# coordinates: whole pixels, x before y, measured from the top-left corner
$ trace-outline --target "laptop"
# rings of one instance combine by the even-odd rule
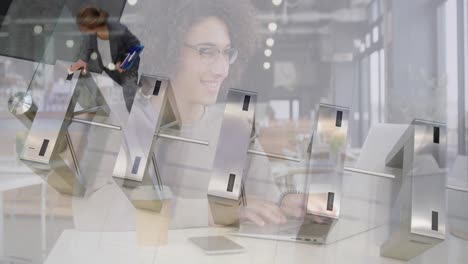
[[[264,226],[259,226],[250,222],[241,223],[239,230],[232,233],[232,235],[246,237],[266,239],[282,241],[298,242],[314,244],[323,244],[326,237],[329,232],[330,227],[329,223],[319,223],[315,222],[307,224],[303,223],[309,220],[303,219],[290,219],[284,224],[268,224]]]

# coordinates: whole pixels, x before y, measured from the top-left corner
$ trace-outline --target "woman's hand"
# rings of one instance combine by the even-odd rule
[[[296,218],[300,218],[304,216],[306,209],[306,202],[307,196],[306,194],[296,193],[291,193],[284,196],[281,201],[280,208],[287,216],[295,217]]]
[[[281,202],[280,208],[286,215],[291,216],[298,218],[304,217],[306,211],[309,211],[312,221],[316,223],[324,223],[325,219],[321,216],[314,214],[315,213],[319,213],[324,214],[324,212],[329,212],[326,210],[327,196],[329,194],[309,194],[291,193],[284,196]]]
[[[271,202],[262,200],[252,197],[247,197],[247,206],[241,208],[240,217],[241,221],[249,220],[259,226],[263,226],[266,224],[283,224],[287,222],[287,218],[282,212],[280,208],[275,204]]]
[[[120,67],[121,63],[122,62],[117,62],[116,65],[116,70],[120,73],[126,72],[125,71],[125,69],[123,69]]]
[[[87,63],[84,61],[80,59],[81,60],[79,60],[70,66],[70,70],[74,72],[80,69],[83,69],[83,74],[86,74],[87,72]]]

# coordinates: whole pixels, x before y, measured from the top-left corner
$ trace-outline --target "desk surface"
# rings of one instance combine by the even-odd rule
[[[83,232],[75,230],[68,230],[64,231],[47,258],[45,264],[82,263],[149,263],[221,263],[225,264],[234,263],[266,263],[357,263],[387,264],[404,263],[393,259],[379,257],[379,246],[386,236],[387,226],[382,227],[324,246],[287,242],[241,237],[230,235],[235,230],[226,228],[205,228],[170,230],[168,236],[168,244],[158,247],[138,247],[135,232]],[[449,237],[446,241],[407,263],[462,263],[462,259],[467,259],[468,242],[454,237]],[[226,235],[231,239],[245,247],[246,251],[242,253],[219,255],[207,255],[200,249],[189,241],[190,236]]]

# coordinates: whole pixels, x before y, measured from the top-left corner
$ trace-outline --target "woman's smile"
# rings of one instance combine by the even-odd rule
[[[206,89],[210,94],[216,94],[218,93],[222,83],[222,80],[201,80],[200,82]]]

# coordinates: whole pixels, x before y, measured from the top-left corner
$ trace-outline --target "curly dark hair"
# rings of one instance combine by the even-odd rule
[[[255,10],[249,0],[163,0],[156,3],[157,10],[152,10],[154,11],[150,26],[155,35],[151,36],[151,43],[145,43],[153,49],[157,51],[157,57],[153,60],[155,64],[152,70],[160,74],[164,74],[172,78],[176,70],[180,48],[183,43],[184,38],[192,26],[196,23],[207,17],[216,17],[222,20],[227,25],[229,32],[231,41],[231,45],[239,50],[239,56],[235,63],[231,66],[229,76],[224,84],[233,85],[239,80],[242,70],[254,52],[256,43],[256,32],[257,24],[255,18]]]

